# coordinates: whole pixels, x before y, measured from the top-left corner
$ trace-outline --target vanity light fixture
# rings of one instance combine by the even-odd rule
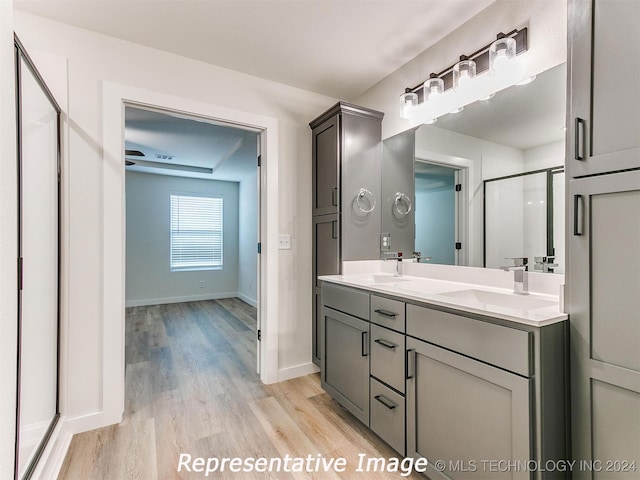
[[[489,67],[491,74],[498,75],[511,67],[516,58],[516,41],[512,37],[508,37],[503,34],[498,34],[498,39],[491,44],[489,48]]]
[[[453,66],[453,89],[456,91],[467,88],[470,88],[470,83],[476,78],[476,62],[463,55],[458,63]]]
[[[429,99],[433,99],[440,95],[444,92],[444,83],[443,79],[438,77],[436,73],[431,73],[430,78],[424,82],[423,87],[423,95],[424,101],[428,101]],[[416,98],[416,106],[417,104],[417,96]]]
[[[520,29],[516,29],[506,34],[499,33],[496,40],[468,56],[462,55],[459,61],[438,73],[432,73],[426,81],[412,88],[407,88],[400,98],[400,116],[420,124],[434,123],[440,115],[461,111],[461,108],[478,100],[491,99],[496,92],[523,81],[524,73],[522,62],[516,59],[516,56],[528,50],[527,27]]]
[[[418,94],[414,93],[408,88],[400,97],[400,117],[406,119],[410,118],[410,110],[418,104]]]

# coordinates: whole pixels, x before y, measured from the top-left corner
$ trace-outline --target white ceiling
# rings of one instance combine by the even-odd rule
[[[194,119],[181,117],[162,112],[130,107],[125,108],[125,149],[141,151],[145,156],[126,156],[128,160],[136,162],[136,165],[128,166],[126,170],[168,175],[239,182],[257,171],[257,133],[255,132]],[[183,166],[212,169],[212,173],[197,173],[185,170]],[[175,168],[156,168],[155,164],[172,166]],[[158,154],[163,158],[155,158]],[[150,166],[147,162],[153,162]]]
[[[345,100],[352,100],[484,9],[495,0],[204,0],[144,1],[100,0],[13,0],[17,9],[90,30],[282,83]]]

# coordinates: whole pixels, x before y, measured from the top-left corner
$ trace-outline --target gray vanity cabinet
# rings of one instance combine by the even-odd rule
[[[640,167],[640,60],[640,2],[633,0],[569,0],[568,22],[569,49],[568,76],[569,80],[568,109],[569,135],[567,145],[568,154],[566,166],[571,178]]]
[[[380,259],[380,241],[379,237],[381,221],[380,204],[381,125],[383,114],[375,111],[343,102],[339,102],[310,123],[312,131],[312,171],[313,178],[312,191],[313,239],[312,251],[313,267],[312,294],[314,307],[319,305],[320,286],[316,276],[340,274],[342,261]],[[313,362],[320,366],[322,350],[317,348],[319,336],[318,308],[313,308],[312,319]]]
[[[571,277],[569,298],[572,346],[572,416],[574,460],[601,461],[606,468],[607,462],[621,460],[623,471],[604,471],[593,478],[634,479],[639,477],[640,461],[640,170],[581,179],[571,181],[569,191],[572,204],[570,219],[570,267]],[[574,479],[592,478],[589,471],[574,472]],[[629,469],[631,462],[635,462],[636,470]]]
[[[370,352],[369,341],[369,295],[361,291],[330,285],[323,285],[324,306],[322,310],[322,325],[323,337],[321,353],[322,360],[321,377],[321,386],[326,391],[365,425],[369,426],[369,356]]]
[[[529,472],[499,471],[491,472],[489,464],[482,464],[483,460],[509,460],[527,462],[531,457],[531,443],[530,380],[514,374],[413,338],[407,338],[407,347],[410,359],[407,386],[407,456],[428,458],[429,462],[427,474],[432,480],[440,479],[489,478],[493,480],[506,479],[529,479]],[[444,461],[444,469],[434,469],[437,460]]]

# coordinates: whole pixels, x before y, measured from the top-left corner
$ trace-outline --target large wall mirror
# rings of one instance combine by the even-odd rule
[[[510,264],[508,258],[529,257],[529,270],[534,271],[536,258],[542,257],[555,264],[546,271],[564,273],[564,161],[566,86],[566,64],[561,64],[540,74],[531,83],[513,86],[465,107],[462,111],[442,116],[435,124],[422,126],[387,139],[383,143],[383,166],[382,177],[384,204],[382,232],[391,232],[390,249],[410,255],[414,252],[420,252],[421,261],[431,263],[496,268]],[[393,200],[400,191],[410,197],[412,228],[398,229],[397,215],[384,215],[384,211],[393,211]]]
[[[59,418],[58,391],[59,365],[59,276],[60,128],[60,109],[17,39],[15,43],[17,82],[19,203],[19,252],[21,268],[19,272],[18,365],[18,418],[16,436],[16,479],[30,478]]]

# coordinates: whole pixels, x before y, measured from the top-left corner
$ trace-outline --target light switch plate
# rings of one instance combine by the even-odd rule
[[[278,248],[281,250],[286,250],[291,249],[291,235],[287,234],[282,234],[280,235],[279,236],[279,241]]]

